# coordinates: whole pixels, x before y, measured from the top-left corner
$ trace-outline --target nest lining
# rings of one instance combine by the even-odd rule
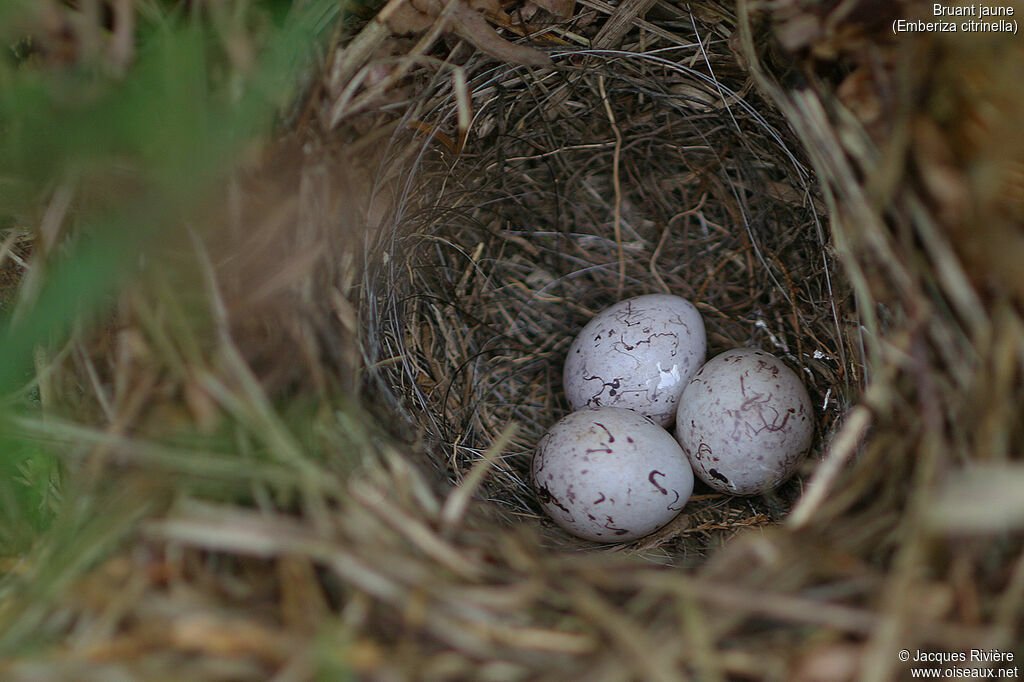
[[[617,300],[646,293],[670,292],[695,301],[708,329],[709,356],[736,346],[756,346],[780,356],[803,377],[819,415],[811,468],[825,436],[852,396],[861,374],[857,352],[850,348],[845,325],[853,317],[845,288],[832,269],[811,177],[789,145],[787,125],[758,96],[722,42],[639,52],[582,49],[554,54],[556,69],[537,72],[515,67],[471,64],[465,67],[474,119],[466,147],[453,154],[460,103],[448,81],[437,84],[410,115],[411,127],[427,132],[390,242],[380,247],[395,256],[385,280],[376,359],[401,358],[378,366],[382,385],[392,387],[404,411],[425,431],[435,469],[457,485],[511,422],[519,427],[490,474],[486,495],[508,520],[544,517],[529,485],[529,461],[539,436],[569,410],[561,388],[562,361],[569,344],[587,319]],[[774,495],[751,499],[724,497],[699,486],[683,515],[662,532],[638,545],[699,554],[741,528],[770,524],[783,515],[802,489],[799,475]],[[561,531],[551,530],[554,544],[572,542]]]

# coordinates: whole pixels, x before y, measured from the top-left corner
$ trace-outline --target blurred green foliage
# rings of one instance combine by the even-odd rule
[[[0,438],[0,451],[3,455],[0,459],[0,554],[11,555],[30,547],[37,534],[46,528],[52,518],[59,498],[56,488],[56,460],[52,453],[46,451],[40,446],[10,438]]]
[[[192,211],[211,195],[248,146],[268,140],[284,108],[295,99],[297,85],[341,11],[336,0],[237,0],[218,3],[136,0],[134,55],[127,65],[111,64],[105,52],[75,54],[69,59],[56,59],[46,43],[40,3],[24,0],[0,0],[0,157],[0,240],[11,230],[34,231],[58,188],[71,187],[75,198],[50,253],[32,255],[37,287],[0,318],[0,556],[20,555],[61,512],[59,457],[34,441],[16,438],[4,425],[15,415],[38,410],[35,385],[40,357],[51,357],[68,339],[77,321],[95,313],[147,255],[159,248],[160,236],[184,228]],[[85,30],[74,6],[56,3],[49,6],[78,30]],[[112,39],[109,26],[95,26],[100,44]]]

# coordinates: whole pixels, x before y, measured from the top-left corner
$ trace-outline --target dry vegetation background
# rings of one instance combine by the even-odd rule
[[[688,2],[389,2],[380,9],[322,3],[85,2],[6,7],[0,18],[14,56],[3,72],[0,287],[9,367],[2,370],[5,519],[0,585],[0,678],[14,680],[678,680],[907,680],[897,651],[995,649],[1024,657],[1024,465],[1024,275],[1024,93],[1024,49],[1016,35],[892,35],[890,20],[929,12],[919,3]],[[747,344],[775,353],[801,372],[819,412],[814,452],[797,477],[771,496],[740,500],[701,490],[673,525],[628,547],[599,547],[571,539],[545,521],[525,479],[533,443],[568,409],[560,392],[561,356],[585,319],[619,297],[667,290],[695,300],[708,326],[710,352]]]

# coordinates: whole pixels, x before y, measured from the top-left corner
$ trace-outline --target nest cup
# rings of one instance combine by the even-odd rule
[[[576,334],[594,314],[622,298],[664,291],[695,302],[708,328],[708,357],[736,346],[754,346],[779,356],[802,377],[814,402],[817,420],[815,444],[804,472],[812,468],[825,434],[844,408],[859,371],[844,336],[846,289],[833,272],[810,171],[796,153],[787,125],[741,72],[725,41],[692,44],[649,52],[584,50],[555,53],[555,68],[540,71],[482,61],[463,66],[469,95],[460,97],[452,78],[441,78],[424,92],[406,122],[421,133],[412,172],[405,176],[393,229],[377,248],[388,254],[375,300],[371,352],[378,381],[425,437],[434,470],[456,485],[513,422],[517,429],[488,476],[485,495],[509,522],[544,519],[529,482],[530,458],[542,433],[570,410],[560,384],[565,353]],[[654,539],[669,552],[698,555],[739,528],[775,522],[801,493],[800,473],[772,496],[744,499],[718,495],[700,486],[680,518]],[[553,543],[576,543],[542,520]],[[470,109],[472,126],[459,130]]]

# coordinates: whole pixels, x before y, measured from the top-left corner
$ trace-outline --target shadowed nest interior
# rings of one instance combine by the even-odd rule
[[[381,377],[426,431],[435,465],[456,485],[511,422],[519,427],[489,474],[488,497],[511,516],[542,517],[528,475],[532,451],[542,433],[569,410],[562,388],[562,366],[569,344],[590,317],[619,299],[661,291],[684,296],[698,305],[708,330],[709,356],[737,346],[756,346],[780,356],[801,373],[815,402],[818,424],[815,454],[861,379],[859,352],[845,335],[854,315],[845,284],[835,274],[820,214],[823,208],[805,165],[794,153],[789,127],[755,91],[722,37],[712,33],[684,45],[648,51],[582,50],[554,54],[556,68],[542,71],[483,63],[466,67],[468,104],[474,113],[467,146],[454,156],[460,104],[448,80],[425,96],[417,124],[427,146],[399,218],[393,244],[383,246],[395,262],[383,284],[388,296],[381,317],[376,361],[391,359]],[[639,544],[697,556],[736,529],[775,522],[801,490],[797,479],[768,499],[730,497],[699,487],[683,515],[667,529]],[[574,543],[560,532],[555,543]]]

